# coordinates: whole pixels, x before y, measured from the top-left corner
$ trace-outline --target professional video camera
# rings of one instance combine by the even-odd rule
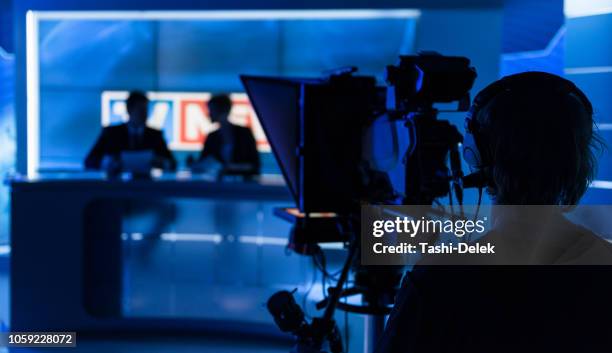
[[[467,111],[470,103],[469,93],[477,73],[466,57],[451,57],[430,52],[412,56],[400,56],[399,65],[386,67],[386,86],[377,86],[375,77],[354,75],[356,68],[346,68],[334,71],[319,79],[303,79],[251,76],[241,78],[298,208],[277,209],[277,215],[293,223],[289,247],[297,253],[313,256],[318,264],[323,252],[318,244],[326,242],[343,242],[348,249],[348,256],[334,287],[329,288],[328,297],[316,306],[325,309],[323,316],[307,323],[301,310],[289,292],[279,292],[269,299],[268,308],[281,330],[291,332],[298,337],[297,351],[320,351],[326,341],[331,352],[341,352],[343,348],[333,316],[336,308],[346,311],[372,315],[373,342],[384,327],[384,316],[389,312],[403,273],[403,268],[382,266],[372,267],[361,266],[358,261],[359,246],[360,208],[362,204],[393,204],[430,205],[439,197],[455,195],[457,202],[462,203],[462,177],[459,149],[462,137],[458,130],[447,121],[437,119],[436,103],[458,103],[457,111]],[[381,120],[392,122],[402,121],[408,130],[409,145],[403,160],[405,167],[404,190],[394,190],[387,174],[374,168],[364,155],[364,137],[373,124]],[[362,295],[362,305],[349,304],[339,299],[355,295]],[[345,288],[352,270],[354,286]],[[398,137],[376,136],[381,139]]]

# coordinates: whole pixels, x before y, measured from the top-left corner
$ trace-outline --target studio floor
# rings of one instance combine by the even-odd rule
[[[149,353],[166,352],[186,353],[192,352],[238,353],[255,351],[265,353],[288,352],[291,346],[290,341],[265,339],[230,333],[222,335],[191,334],[187,335],[169,334],[148,334],[144,333],[134,334],[110,333],[101,334],[79,333],[77,337],[77,348],[17,348],[9,349],[0,347],[0,353],[13,352],[44,352],[51,351],[55,352],[92,353],[113,352],[117,353],[128,352],[132,353],[145,352]],[[6,330],[8,326],[9,290],[8,255],[0,255],[0,331]]]
[[[283,271],[279,271],[274,281],[233,278],[230,282],[226,276],[210,272],[210,264],[206,263],[200,247],[212,246],[213,244],[192,241],[170,242],[159,239],[150,240],[145,239],[136,242],[130,241],[125,244],[123,310],[123,316],[142,318],[153,317],[182,317],[223,320],[241,323],[241,331],[234,331],[229,324],[226,333],[221,334],[199,333],[179,334],[167,333],[91,333],[77,332],[77,348],[0,348],[0,353],[49,351],[58,352],[177,352],[207,352],[224,353],[261,352],[265,353],[288,352],[292,345],[290,337],[280,335],[265,307],[266,298],[278,289],[299,288],[298,295],[308,289],[303,287],[312,280],[310,276],[313,270],[307,258],[295,256],[285,257],[283,248],[275,245],[265,246],[252,246],[245,244],[248,251],[253,251],[251,267],[273,266],[275,265],[258,263],[264,259],[270,260],[270,256],[257,256],[256,252],[268,251],[282,257]],[[9,253],[0,255],[0,331],[8,331],[10,319],[9,306]],[[343,327],[347,324],[351,327],[351,332],[363,331],[363,318],[359,315],[351,315],[346,323],[342,314],[338,319]],[[310,314],[315,314],[314,302],[320,298],[320,285],[315,284],[307,300]],[[351,351],[361,351],[361,338],[351,334]],[[262,336],[245,332],[245,324],[254,326],[258,332],[271,331]],[[301,285],[290,283],[296,277],[301,279]],[[297,299],[303,303],[302,296]]]

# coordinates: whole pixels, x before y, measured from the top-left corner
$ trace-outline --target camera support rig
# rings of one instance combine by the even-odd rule
[[[348,220],[336,217],[322,221],[321,217],[293,219],[294,223],[289,243],[291,249],[303,255],[312,255],[321,250],[319,245],[304,241],[306,236],[317,228],[327,230],[335,223],[339,238],[344,240],[347,245],[347,256],[335,285],[328,289],[328,296],[316,304],[317,309],[324,309],[323,315],[313,319],[311,323],[306,322],[303,311],[295,301],[292,292],[284,291],[277,292],[268,300],[267,307],[281,331],[293,333],[298,340],[292,352],[307,353],[321,353],[326,341],[332,353],[343,353],[344,348],[338,327],[333,316],[338,309],[348,312],[368,315],[368,335],[364,335],[366,351],[372,351],[384,328],[384,317],[390,313],[402,272],[397,268],[390,272],[388,267],[378,271],[357,265],[360,248],[358,234],[351,231],[348,234],[342,231]],[[295,215],[295,209],[277,209],[276,214],[285,219]],[[362,305],[352,304],[340,300],[357,295],[362,295]],[[354,285],[347,287],[350,271],[354,271]]]
[[[454,191],[459,205],[462,201],[462,176],[458,146],[462,139],[457,129],[447,121],[437,119],[438,110],[433,108],[434,103],[459,102],[458,112],[469,109],[469,92],[477,75],[468,58],[443,56],[436,53],[425,53],[414,56],[401,56],[399,65],[386,67],[386,87],[377,87],[375,77],[353,76],[354,68],[336,71],[324,79],[297,79],[245,76],[241,77],[244,85],[299,209],[277,209],[275,213],[293,224],[288,248],[300,254],[313,256],[321,251],[320,242],[343,242],[348,249],[347,257],[335,286],[329,289],[328,296],[316,306],[325,310],[322,316],[309,323],[289,291],[275,293],[268,301],[268,308],[281,331],[293,333],[298,339],[294,352],[321,352],[326,341],[332,353],[341,353],[343,349],[339,331],[334,319],[335,309],[370,315],[366,351],[372,351],[384,327],[384,316],[389,314],[403,274],[403,268],[392,266],[363,266],[359,264],[360,238],[360,203],[396,204],[398,199],[388,178],[364,166],[362,152],[362,127],[385,113],[392,119],[404,121],[411,142],[405,157],[405,185],[401,203],[415,205],[430,205],[437,199]],[[361,294],[363,305],[349,304],[340,299]],[[351,270],[354,274],[354,285],[345,289]]]

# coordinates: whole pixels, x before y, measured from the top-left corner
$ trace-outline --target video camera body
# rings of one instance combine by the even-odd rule
[[[424,52],[418,55],[410,56],[400,56],[399,64],[395,66],[386,66],[385,79],[387,83],[387,109],[399,112],[408,113],[431,108],[434,103],[459,102],[458,111],[465,111],[469,109],[470,100],[469,92],[476,77],[476,70],[470,66],[470,59],[463,57],[455,57],[443,56],[434,52]]]
[[[356,68],[345,68],[331,72],[322,79],[297,79],[245,76],[241,78],[296,203],[298,209],[279,209],[277,215],[294,223],[288,247],[299,253],[314,256],[322,254],[318,242],[344,242],[348,248],[348,256],[335,287],[329,289],[328,297],[321,303],[326,313],[308,324],[289,292],[279,292],[270,298],[268,308],[281,329],[295,334],[300,346],[319,352],[324,342],[329,342],[331,351],[338,352],[342,350],[333,316],[336,308],[352,312],[375,315],[378,319],[378,331],[382,330],[384,315],[388,314],[404,270],[396,267],[364,267],[357,262],[360,206],[364,204],[395,204],[430,205],[437,198],[454,193],[458,202],[462,203],[462,177],[459,149],[462,137],[457,128],[447,121],[437,119],[436,103],[458,103],[456,111],[468,111],[470,103],[469,92],[477,75],[468,58],[444,56],[431,52],[410,56],[400,56],[398,65],[387,66],[385,74],[386,86],[377,86],[376,77],[354,75]],[[364,156],[364,133],[381,118],[391,122],[401,121],[407,129],[409,142],[403,161],[405,167],[404,190],[395,190],[387,174],[372,167]],[[341,297],[362,294],[363,306],[340,302]],[[354,287],[343,288],[352,269],[354,276]]]
[[[451,192],[449,180],[453,182],[456,197],[461,204],[463,198],[461,186],[462,171],[458,146],[463,139],[457,128],[446,121],[437,119],[437,111],[434,107],[435,103],[458,102],[457,111],[467,111],[471,105],[469,92],[477,75],[469,60],[464,57],[447,57],[434,53],[427,53],[422,55],[400,57],[399,66],[388,66],[386,71],[387,91],[387,108],[406,122],[411,143],[404,162],[406,167],[404,196],[402,204],[419,205],[429,205],[436,198],[447,195]],[[449,169],[447,161],[451,161]]]
[[[300,79],[242,76],[242,80],[300,211],[306,214],[315,212],[354,213],[361,203],[397,203],[388,183],[385,187],[383,178],[364,161],[362,148],[364,131],[375,121],[385,115],[391,120],[404,120],[409,130],[410,146],[406,154],[406,177],[403,203],[426,204],[448,192],[448,176],[447,160],[450,147],[461,142],[461,134],[447,122],[437,120],[437,110],[432,106],[436,103],[458,102],[458,111],[467,110],[469,106],[469,92],[477,74],[467,58],[442,56],[436,53],[424,53],[414,56],[401,56],[398,65],[386,67],[386,86],[377,86],[375,77],[354,75],[355,68],[337,70],[322,79]],[[443,177],[446,188],[441,186]]]

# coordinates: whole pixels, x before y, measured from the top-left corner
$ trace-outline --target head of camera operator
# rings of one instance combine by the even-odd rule
[[[612,304],[609,299],[612,294],[612,268],[608,266],[589,266],[588,258],[611,259],[612,253],[609,244],[589,231],[566,220],[560,212],[547,212],[553,223],[541,219],[542,214],[529,215],[529,205],[556,205],[549,210],[567,209],[577,204],[593,179],[596,171],[596,151],[602,145],[593,128],[593,109],[587,97],[571,82],[555,75],[538,72],[529,72],[506,77],[490,85],[478,94],[467,118],[464,157],[496,205],[511,206],[494,215],[493,230],[484,237],[501,242],[503,262],[517,265],[498,266],[468,261],[462,266],[427,266],[434,263],[423,262],[405,276],[377,352],[528,352],[537,351],[596,352],[608,349],[612,344],[606,330],[612,328],[612,324],[604,324],[612,314]],[[542,226],[555,225],[541,233]],[[542,264],[553,264],[566,266],[547,266]]]
[[[573,83],[558,76],[541,72],[527,72],[506,77],[488,86],[476,96],[465,123],[467,131],[464,156],[470,166],[483,172],[490,195],[496,204],[527,205],[576,205],[595,176],[596,168],[596,154],[603,144],[593,129],[593,109],[587,97]]]

